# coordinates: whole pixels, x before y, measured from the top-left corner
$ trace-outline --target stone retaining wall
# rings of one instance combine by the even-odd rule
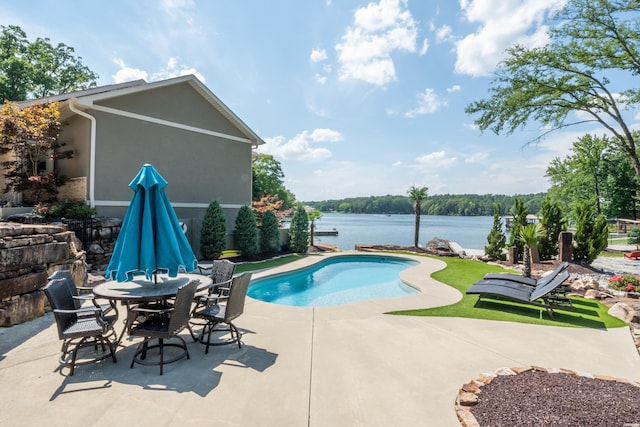
[[[86,265],[86,255],[80,242],[72,231],[68,231],[65,225],[0,223],[0,326],[9,326],[28,321],[43,315],[45,311],[46,297],[41,289],[46,285],[48,277],[57,270],[70,270],[77,285],[81,286],[86,284],[88,275]]]

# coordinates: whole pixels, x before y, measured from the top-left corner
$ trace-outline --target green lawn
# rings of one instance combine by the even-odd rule
[[[465,291],[476,281],[482,278],[488,272],[505,272],[501,267],[489,265],[482,262],[457,258],[435,257],[447,263],[446,268],[433,274],[433,278],[457,289],[463,294],[462,300],[452,305],[433,308],[394,312],[388,314],[423,316],[460,317],[548,325],[574,327],[607,328],[627,326],[623,321],[608,314],[608,308],[597,301],[576,297],[571,297],[574,307],[573,311],[561,310],[554,310],[553,320],[544,308],[501,300],[484,299],[479,301],[477,295],[466,295]]]

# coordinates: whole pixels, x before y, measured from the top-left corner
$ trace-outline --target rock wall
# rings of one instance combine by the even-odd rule
[[[27,321],[43,315],[47,304],[46,297],[41,289],[47,284],[47,278],[56,270],[70,270],[77,285],[82,286],[87,283],[86,255],[80,242],[72,231],[68,231],[65,225],[52,225],[5,223],[0,223],[0,326],[9,326]]]
[[[87,264],[89,271],[99,274],[104,272],[113,252],[114,246],[121,228],[122,223],[122,219],[116,218],[103,218],[95,218],[91,237],[91,241],[86,248],[87,256]]]

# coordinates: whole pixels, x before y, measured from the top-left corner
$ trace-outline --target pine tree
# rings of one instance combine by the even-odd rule
[[[506,237],[503,231],[503,225],[500,217],[501,205],[497,202],[494,206],[493,226],[487,238],[488,245],[484,247],[485,254],[494,260],[504,260],[505,258],[504,250],[506,243]]]
[[[244,257],[250,258],[255,256],[258,252],[258,230],[255,216],[252,210],[249,206],[245,205],[239,209],[235,222],[235,232],[234,236],[236,245]]]
[[[542,234],[539,238],[539,250],[541,260],[549,260],[557,257],[559,250],[559,236],[561,232],[565,230],[565,223],[562,217],[562,212],[557,202],[552,202],[548,196],[542,203],[540,214],[541,218],[540,222],[542,227]]]
[[[262,222],[260,244],[260,253],[272,254],[277,253],[279,248],[279,227],[278,220],[274,212],[269,210],[262,215]]]
[[[606,222],[606,218],[602,215],[595,216],[595,205],[588,203],[583,203],[577,209],[576,228],[576,232],[574,236],[574,245],[573,252],[575,260],[579,260],[589,264],[598,256],[600,252],[606,248],[608,243],[608,226]]]
[[[511,213],[512,213],[513,217],[512,227],[511,228],[509,246],[516,246],[518,254],[518,259],[522,259],[524,250],[524,244],[519,238],[522,231],[528,224],[527,219],[528,212],[521,198],[515,198]]]
[[[219,258],[226,246],[226,218],[218,201],[214,200],[209,205],[206,211],[203,219],[201,225],[200,251],[202,256],[207,259],[215,259]]]
[[[298,253],[306,253],[309,245],[309,222],[307,213],[303,205],[298,205],[295,209],[293,213],[289,230],[290,240],[290,247],[293,252]]]

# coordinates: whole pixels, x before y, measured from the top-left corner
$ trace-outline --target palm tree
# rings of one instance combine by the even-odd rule
[[[542,229],[539,224],[528,224],[527,226],[521,229],[518,238],[524,245],[523,258],[523,277],[531,277],[531,272],[532,252],[534,252],[533,257],[533,262],[539,262],[539,257],[537,251],[539,241],[539,237],[542,233]]]
[[[426,199],[427,195],[428,187],[417,187],[414,185],[409,188],[407,192],[409,199],[413,202],[415,215],[414,245],[414,247],[418,247],[419,235],[420,224],[421,208],[422,202]]]
[[[313,210],[307,212],[310,224],[310,246],[314,247],[315,221],[321,217],[321,212],[317,210],[313,209]]]

